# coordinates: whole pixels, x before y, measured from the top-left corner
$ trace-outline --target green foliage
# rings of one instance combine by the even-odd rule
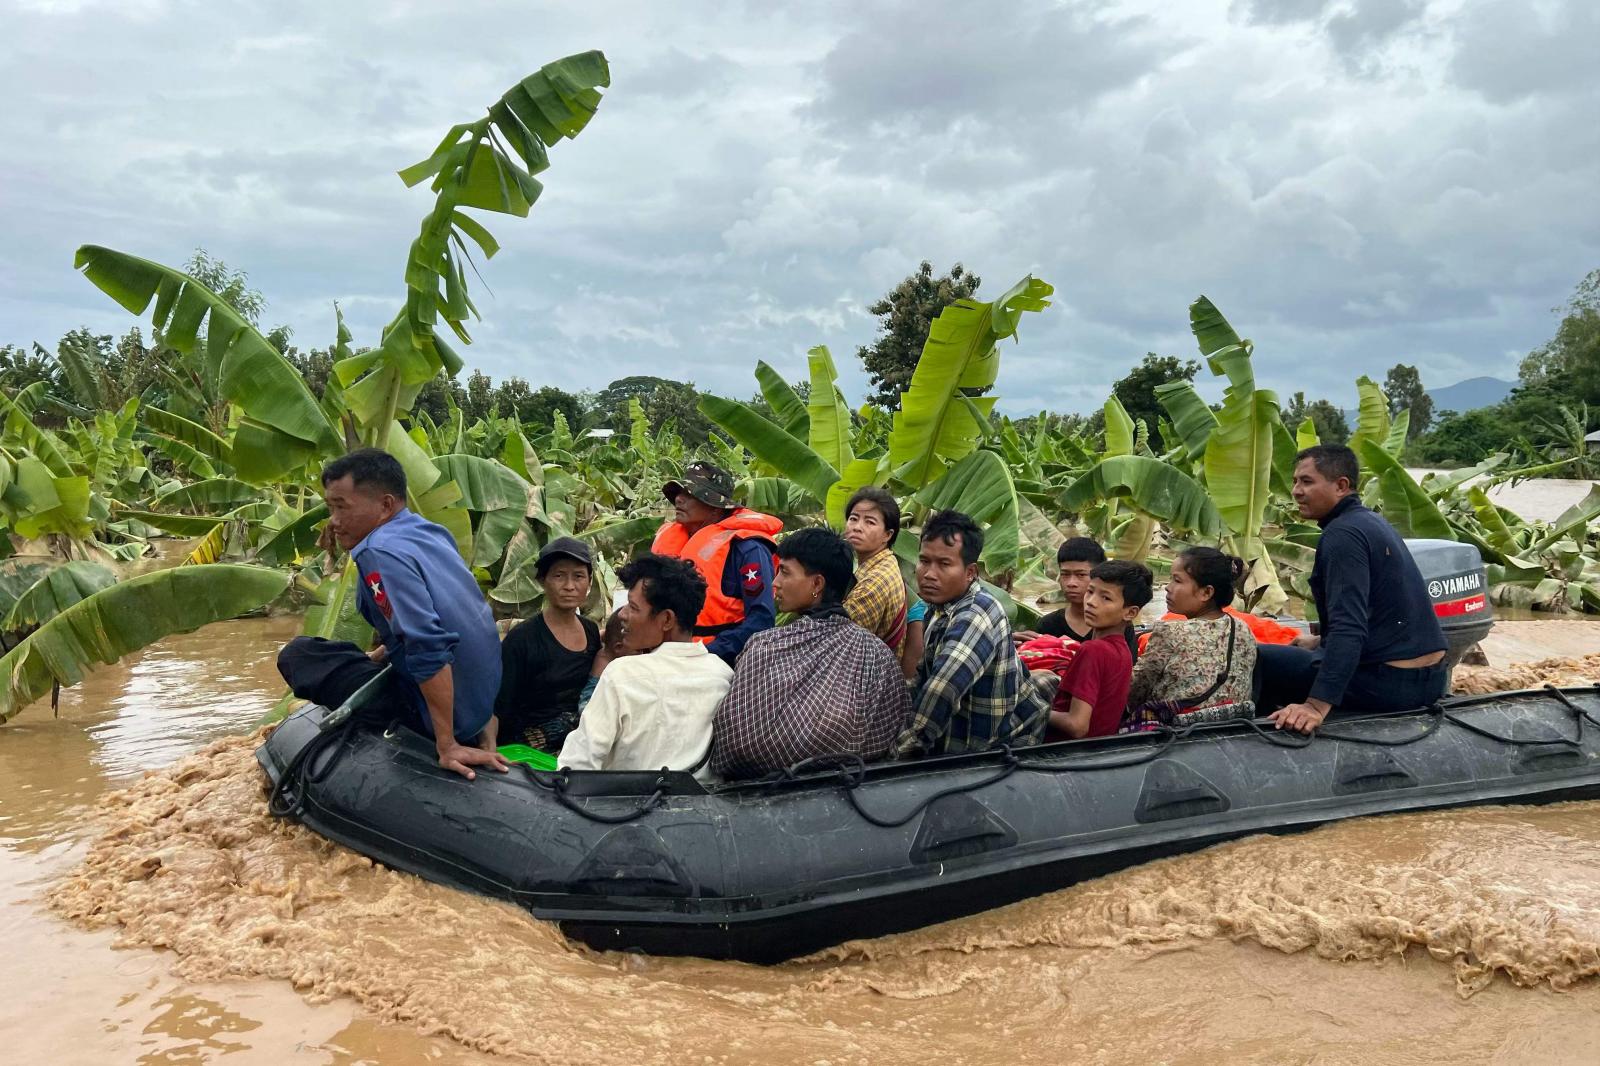
[[[1128,415],[1136,422],[1143,421],[1149,430],[1151,447],[1159,453],[1172,446],[1176,441],[1165,441],[1158,428],[1163,408],[1171,415],[1186,443],[1199,429],[1198,415],[1187,405],[1187,397],[1173,400],[1187,418],[1188,433],[1180,423],[1184,420],[1165,400],[1174,396],[1171,385],[1182,382],[1192,382],[1201,367],[1193,360],[1183,361],[1171,356],[1159,356],[1152,352],[1146,354],[1141,362],[1114,383],[1112,392]]]
[[[1319,443],[1344,444],[1349,441],[1350,429],[1343,411],[1327,399],[1307,401],[1303,390],[1294,394],[1283,413],[1283,421],[1288,425],[1300,427],[1308,418]]]
[[[58,685],[74,685],[96,663],[112,663],[162,637],[192,630],[212,622],[233,618],[267,604],[281,593],[289,580],[282,572],[231,563],[163,570],[122,581],[71,603],[0,658],[0,723]]]
[[[1426,431],[1433,421],[1433,400],[1427,393],[1416,367],[1404,364],[1395,364],[1387,373],[1383,386],[1390,415],[1396,418],[1403,412],[1409,412],[1409,422],[1406,436],[1407,440],[1413,439]]]
[[[969,273],[957,262],[946,275],[935,278],[931,262],[923,261],[916,272],[908,276],[880,300],[869,306],[868,312],[880,319],[879,334],[871,345],[858,348],[857,353],[875,391],[868,401],[886,410],[897,410],[923,355],[932,325],[946,307],[959,301],[973,299],[981,283],[980,277]]]

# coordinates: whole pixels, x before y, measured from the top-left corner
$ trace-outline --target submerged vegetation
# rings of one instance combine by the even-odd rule
[[[1001,349],[1051,304],[1052,285],[1029,275],[988,301],[961,267],[936,279],[927,264],[876,306],[885,336],[861,352],[878,392],[858,407],[845,398],[828,348],[810,350],[806,380],[792,383],[761,361],[751,401],[698,395],[690,385],[646,377],[622,379],[592,399],[472,374],[464,388],[454,381],[476,312],[467,275],[500,248],[476,212],[525,217],[539,198],[551,147],[584,131],[610,81],[605,57],[593,51],[552,62],[513,87],[475,120],[452,126],[428,157],[398,174],[409,187],[427,182],[434,200],[407,255],[403,301],[373,346],[359,347],[335,306],[328,349],[301,354],[283,329],[261,332],[262,298],[203,252],[183,271],[98,245],[79,248],[75,263],[89,281],[152,329],[150,346],[136,328],[119,343],[75,330],[55,353],[0,348],[0,553],[0,607],[7,651],[0,660],[0,722],[42,695],[163,636],[273,605],[305,608],[307,633],[365,639],[354,605],[354,565],[317,546],[324,519],[318,475],[326,460],[363,443],[388,448],[406,468],[412,508],[449,529],[490,599],[511,614],[536,606],[535,556],[550,537],[575,534],[596,546],[595,607],[610,598],[613,564],[648,543],[661,517],[660,484],[704,456],[735,472],[742,501],[796,524],[842,524],[844,501],[861,485],[883,485],[902,499],[912,530],[932,509],[960,508],[988,528],[982,562],[988,579],[1025,618],[1063,537],[1077,528],[1103,539],[1117,557],[1145,558],[1184,543],[1221,543],[1249,561],[1248,603],[1275,612],[1304,586],[1318,528],[1299,520],[1288,495],[1294,452],[1331,434],[1346,434],[1363,461],[1362,495],[1406,535],[1469,541],[1485,555],[1500,603],[1600,612],[1600,546],[1589,526],[1600,513],[1600,490],[1551,523],[1526,521],[1491,502],[1487,490],[1503,481],[1565,471],[1585,476],[1588,408],[1550,411],[1555,445],[1519,441],[1461,471],[1414,480],[1401,459],[1430,438],[1413,430],[1421,384],[1391,371],[1391,392],[1407,392],[1410,408],[1364,377],[1353,430],[1333,405],[1297,394],[1287,404],[1255,382],[1255,349],[1204,296],[1188,309],[1200,363],[1151,356],[1090,420],[1044,414],[1017,421],[994,413]],[[139,558],[157,537],[193,538],[182,566],[118,580],[117,569]],[[1220,405],[1206,404],[1191,381],[1203,368],[1226,386]],[[1541,358],[1539,373],[1573,378],[1570,347]]]

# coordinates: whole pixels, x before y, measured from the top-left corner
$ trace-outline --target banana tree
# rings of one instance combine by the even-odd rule
[[[993,385],[999,364],[998,341],[1015,336],[1023,312],[1044,310],[1052,290],[1048,284],[1029,275],[992,302],[964,299],[947,306],[933,323],[919,363],[895,413],[882,451],[849,429],[850,409],[837,388],[835,367],[826,347],[809,352],[810,396],[804,421],[794,409],[799,397],[770,366],[758,369],[758,382],[778,421],[769,419],[746,404],[718,397],[702,397],[701,410],[761,462],[769,465],[801,490],[835,527],[842,527],[847,498],[864,485],[888,485],[907,496],[912,518],[935,505],[995,515],[1003,529],[985,549],[985,563],[993,571],[1013,569],[1017,563],[1018,517],[1017,489],[1004,463],[976,460],[962,468],[958,492],[932,488],[975,453],[986,438],[995,397],[977,395]]]

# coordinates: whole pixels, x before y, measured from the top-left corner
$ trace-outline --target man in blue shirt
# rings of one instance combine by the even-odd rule
[[[368,653],[351,643],[299,637],[279,654],[279,668],[295,694],[330,707],[340,703],[389,663],[398,718],[436,740],[440,766],[473,780],[475,765],[505,771],[509,766],[496,750],[493,708],[500,681],[502,656],[491,610],[447,530],[406,509],[406,478],[400,463],[386,452],[364,447],[329,463],[321,475],[333,539],[350,553],[359,573],[358,610],[375,631],[377,645]]]
[[[1381,516],[1363,506],[1356,491],[1360,471],[1354,451],[1341,445],[1318,445],[1297,454],[1292,492],[1301,516],[1318,521],[1322,528],[1310,582],[1321,627],[1321,637],[1300,637],[1296,647],[1261,645],[1257,654],[1263,676],[1262,705],[1282,708],[1269,715],[1279,727],[1310,733],[1332,713],[1392,713],[1423,707],[1441,698],[1447,685],[1446,642],[1422,577],[1402,538]]]

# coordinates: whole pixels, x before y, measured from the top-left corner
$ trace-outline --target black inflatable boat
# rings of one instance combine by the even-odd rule
[[[375,860],[440,883],[516,902],[593,947],[772,962],[853,938],[878,936],[972,913],[1154,859],[1254,833],[1295,831],[1350,817],[1488,803],[1529,803],[1600,798],[1600,688],[1530,691],[1458,700],[1405,715],[1337,720],[1310,740],[1249,721],[900,764],[797,769],[780,780],[705,789],[688,773],[537,772],[518,766],[509,775],[481,774],[474,783],[437,768],[431,743],[409,731],[385,732],[350,721],[324,728],[334,714],[313,705],[288,718],[257,752],[274,786],[274,809]]]

